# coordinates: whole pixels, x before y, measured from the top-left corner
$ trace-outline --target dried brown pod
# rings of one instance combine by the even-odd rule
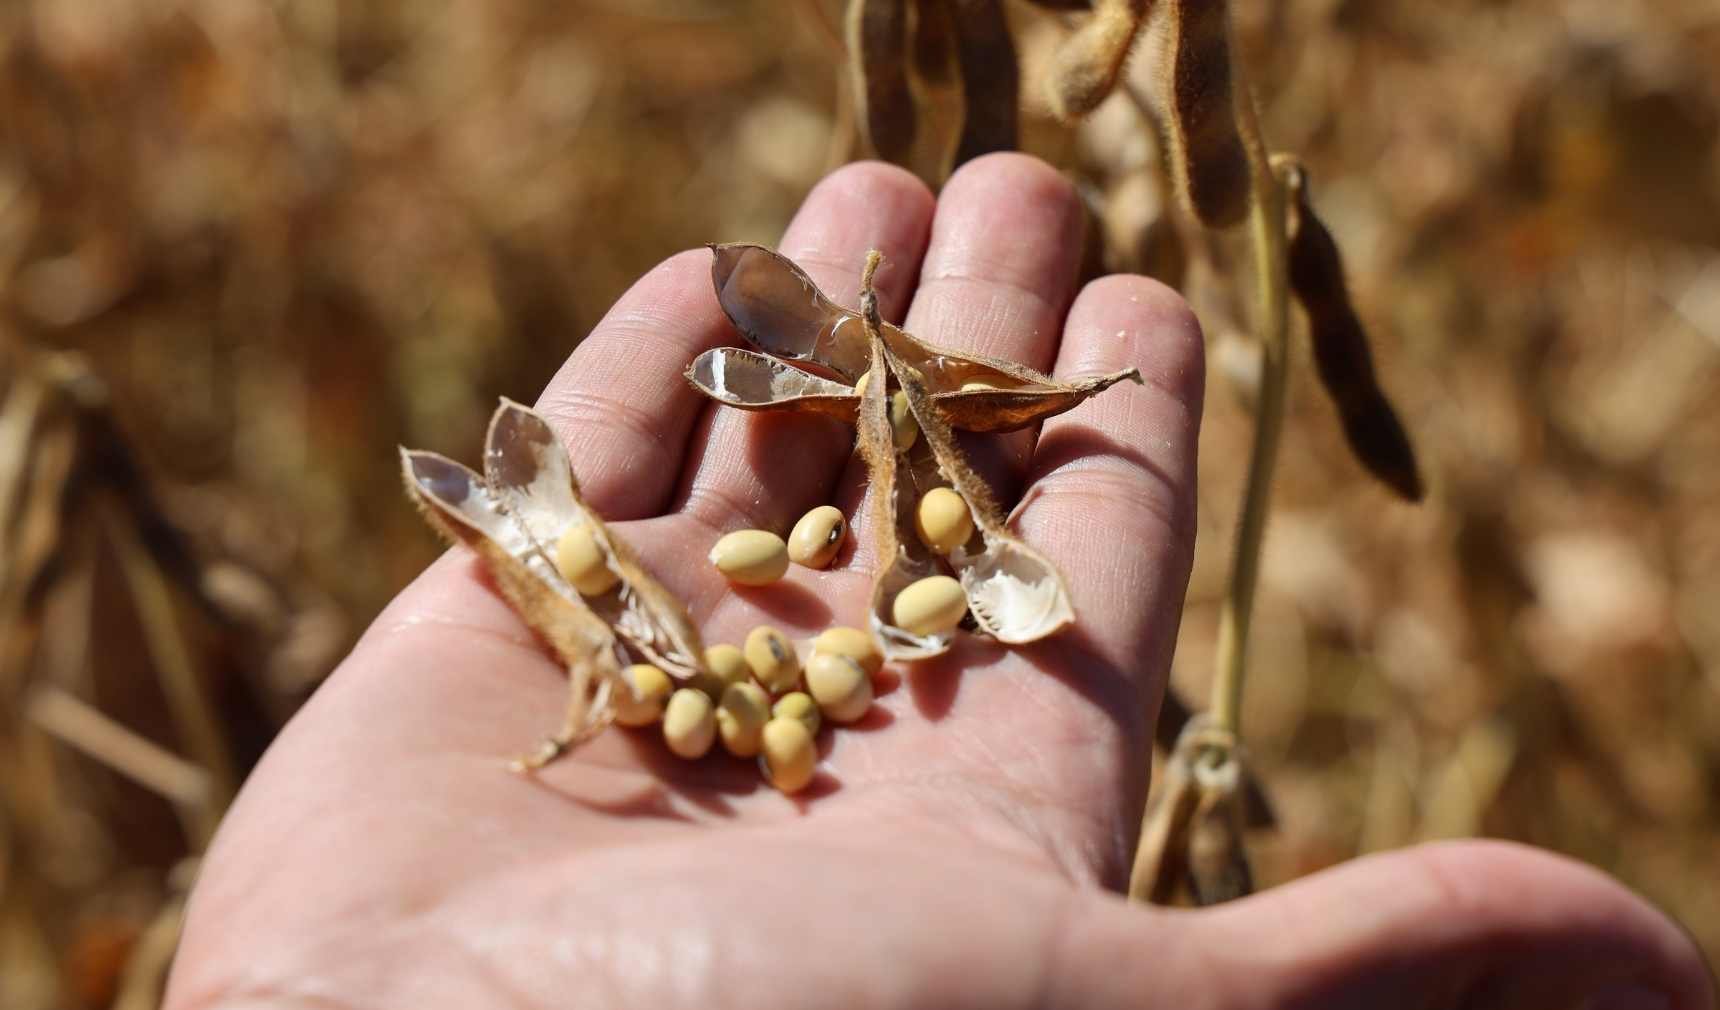
[[[681,680],[706,671],[702,639],[680,602],[640,566],[630,547],[605,525],[580,495],[564,445],[546,420],[531,409],[505,398],[493,417],[486,442],[485,473],[493,492],[550,559],[560,538],[573,527],[591,526],[617,580],[613,587],[601,595],[585,598],[591,609],[648,661]],[[566,584],[552,563],[558,589]]]
[[[1359,462],[1403,499],[1414,502],[1421,501],[1424,489],[1413,448],[1403,425],[1378,384],[1365,332],[1351,304],[1336,243],[1314,212],[1309,197],[1305,170],[1292,164],[1287,171],[1288,188],[1292,196],[1288,271],[1291,289],[1307,314],[1318,375],[1338,410],[1346,440]]]
[[[1093,9],[1093,16],[1065,40],[1052,57],[1045,71],[1046,96],[1052,112],[1065,123],[1072,123],[1090,114],[1112,92],[1139,30],[1150,9],[1150,0],[1098,0]]]
[[[962,134],[954,157],[956,166],[981,155],[997,151],[1014,150],[1018,147],[1018,107],[1019,75],[1018,58],[1000,0],[948,0],[952,14],[966,108]]]
[[[1250,167],[1236,119],[1227,4],[1222,0],[1170,0],[1171,132],[1179,174],[1194,215],[1209,229],[1236,225],[1247,215],[1250,199]]]
[[[596,734],[612,717],[611,691],[626,689],[620,671],[629,664],[622,642],[680,681],[707,671],[700,636],[680,603],[640,567],[630,548],[602,522],[579,495],[565,448],[546,420],[530,409],[505,398],[493,417],[486,442],[484,476],[435,453],[401,449],[406,488],[432,525],[451,539],[469,546],[487,561],[498,586],[527,623],[544,638],[570,670],[571,702],[563,729],[535,755],[516,763],[521,768],[538,767]],[[556,547],[565,533],[588,526],[617,579],[607,592],[584,598],[555,565]]]
[[[686,376],[712,399],[748,410],[810,409],[854,422],[859,419],[861,399],[852,386],[873,367],[860,315],[832,303],[795,264],[771,249],[751,244],[713,245],[713,280],[721,306],[742,335],[764,354],[719,347],[698,357]],[[1136,368],[1071,383],[1049,377],[1014,362],[931,346],[885,322],[881,334],[891,352],[918,372],[938,414],[951,429],[985,432],[1014,431],[1073,408],[1085,399],[1124,379],[1140,382]],[[829,380],[783,365],[786,360],[837,377]]]
[[[915,108],[908,77],[908,21],[907,0],[850,0],[845,24],[858,123],[864,137],[881,159],[904,165],[912,155],[916,130]]]
[[[540,766],[598,734],[613,717],[612,692],[622,685],[619,674],[627,662],[612,631],[577,595],[558,592],[545,570],[554,566],[476,472],[437,453],[401,449],[402,465],[407,491],[432,526],[452,541],[467,546],[484,558],[499,588],[525,622],[543,637],[570,672],[570,701],[562,730],[534,755],[517,763],[520,768]]]
[[[1184,891],[1196,905],[1211,905],[1252,893],[1252,876],[1241,841],[1246,775],[1243,752],[1233,733],[1214,725],[1206,714],[1188,718],[1170,751],[1169,761],[1146,815],[1129,886],[1130,901],[1172,905]]]

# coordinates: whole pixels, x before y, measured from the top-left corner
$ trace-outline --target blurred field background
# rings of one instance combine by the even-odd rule
[[[398,442],[473,460],[497,394],[528,401],[628,284],[668,254],[709,240],[775,241],[805,190],[852,149],[829,42],[786,0],[17,0],[0,6],[0,745],[0,1009],[149,1007],[190,863],[233,784],[381,606],[440,550],[397,487]],[[1297,349],[1245,710],[1244,734],[1276,820],[1249,842],[1263,886],[1380,848],[1473,834],[1519,839],[1594,862],[1669,909],[1720,960],[1720,146],[1720,9],[1708,0],[1241,0],[1236,19],[1273,147],[1305,158],[1392,394],[1420,450],[1432,493],[1419,509],[1397,504],[1352,463],[1302,344]],[[1178,220],[1143,113],[1121,92],[1076,132],[1050,123],[1032,71],[1067,28],[1062,15],[1011,7],[1025,61],[1024,146],[1067,169],[1095,213],[1093,268],[1146,270],[1185,288],[1204,317],[1213,361],[1201,458],[1202,531],[1172,680],[1181,697],[1202,708],[1249,433],[1247,293],[1229,280],[1235,243],[1206,241]],[[1151,50],[1132,66],[1138,92],[1157,88]]]

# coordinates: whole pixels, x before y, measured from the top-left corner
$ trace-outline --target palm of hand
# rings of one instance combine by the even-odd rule
[[[681,763],[646,731],[612,731],[533,779],[509,774],[504,764],[553,729],[566,679],[465,552],[450,552],[398,598],[270,751],[225,824],[196,893],[168,1006],[887,1006],[1143,1005],[1256,999],[1263,983],[1292,998],[1378,991],[1383,963],[1349,927],[1298,925],[1315,954],[1252,979],[1220,969],[1298,918],[1375,887],[1365,865],[1323,892],[1305,886],[1201,916],[1136,913],[1103,888],[1123,883],[1145,784],[1150,729],[1172,648],[1192,541],[1194,444],[1203,376],[1197,326],[1173,293],[1142,279],[1109,278],[1070,298],[1082,221],[1065,183],[1040,164],[1009,155],[977,161],[951,182],[938,206],[910,177],[872,165],[840,172],[809,198],[782,245],[831,295],[852,305],[868,247],[888,257],[878,279],[884,313],[939,344],[1011,358],[1067,378],[1141,365],[1147,385],[1118,387],[1032,433],[970,442],[970,455],[1008,502],[1025,496],[1015,524],[1068,575],[1079,623],[1055,639],[1014,651],[962,637],[952,654],[880,677],[880,701],[862,723],[820,736],[825,771],[807,794],[787,799],[762,784],[752,764],[723,756]],[[758,622],[801,634],[862,621],[873,569],[851,428],[823,417],[746,415],[705,404],[679,374],[700,350],[736,340],[711,295],[705,255],[677,256],[638,284],[572,357],[538,406],[562,431],[586,495],[688,606],[710,642],[737,642]],[[1690,970],[1663,925],[1621,891],[1548,857],[1460,850],[1418,858],[1398,917],[1373,923],[1374,935],[1440,964],[1466,957],[1501,925],[1423,941],[1399,935],[1432,904],[1481,900],[1446,878],[1457,863],[1524,880],[1538,873],[1655,929],[1625,954],[1565,978],[1550,1005],[1565,1005],[1646,958]],[[783,530],[806,509],[831,501],[855,519],[856,552],[825,573],[797,569],[775,588],[736,591],[710,570],[703,553],[720,532],[749,526]],[[1528,947],[1551,959],[1567,948],[1540,934]]]

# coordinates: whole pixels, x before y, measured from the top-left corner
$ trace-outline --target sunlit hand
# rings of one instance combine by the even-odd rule
[[[963,635],[945,658],[884,671],[877,707],[861,724],[822,734],[820,779],[793,799],[764,786],[753,763],[718,754],[692,764],[671,757],[653,732],[614,729],[533,779],[506,769],[557,726],[567,679],[465,550],[452,551],[399,596],[277,740],[229,813],[197,884],[167,1006],[276,1008],[821,1007],[1577,1007],[1604,989],[1608,1008],[1712,1006],[1701,955],[1669,921],[1600,873],[1551,855],[1505,844],[1453,843],[1369,858],[1233,904],[1196,912],[1127,907],[1121,896],[1147,781],[1150,735],[1175,640],[1194,536],[1195,451],[1205,360],[1197,323],[1176,293],[1152,281],[1119,275],[1073,290],[1083,222],[1075,194],[1053,170],[1024,156],[994,155],[964,167],[937,200],[909,174],[873,163],[847,167],[818,186],[781,245],[831,295],[853,307],[866,250],[882,249],[882,311],[922,338],[1077,378],[1139,365],[1147,382],[1117,386],[1030,434],[966,439],[972,458],[1015,512],[1014,527],[1066,573],[1079,621],[1056,638],[1013,651]],[[713,297],[706,251],[675,256],[639,282],[571,357],[538,404],[563,434],[584,492],[690,609],[709,643],[738,642],[759,622],[805,636],[834,624],[862,625],[871,582],[870,527],[857,515],[854,544],[829,572],[796,568],[776,587],[735,591],[704,560],[718,534],[747,526],[782,531],[817,503],[857,514],[865,485],[849,426],[817,415],[750,415],[708,403],[681,376],[698,352],[738,340]]]

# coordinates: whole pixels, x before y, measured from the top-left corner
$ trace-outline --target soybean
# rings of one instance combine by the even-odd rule
[[[663,670],[651,664],[635,664],[621,671],[625,687],[617,692],[615,721],[623,726],[638,727],[651,724],[663,714],[665,702],[674,690],[673,682]]]
[[[772,717],[793,719],[802,723],[811,735],[816,735],[821,724],[821,713],[815,701],[807,693],[796,691],[783,696],[772,708]]]
[[[905,453],[915,442],[919,433],[919,424],[911,412],[905,392],[897,391],[890,396],[888,411],[895,450],[899,453]]]
[[[884,663],[884,657],[877,644],[870,634],[855,628],[844,626],[837,626],[822,632],[814,642],[813,654],[827,654],[842,655],[854,660],[869,676],[877,674]]]
[[[789,557],[785,542],[775,534],[761,530],[739,530],[727,534],[720,538],[709,554],[710,560],[727,578],[736,583],[749,586],[764,586],[778,581],[787,570]]]
[[[814,569],[824,569],[834,560],[846,537],[848,525],[840,510],[833,506],[825,505],[812,509],[796,523],[789,537],[787,549],[790,561]]]
[[[708,647],[703,654],[708,672],[694,675],[689,681],[689,685],[707,694],[714,702],[720,700],[729,685],[746,682],[750,672],[741,649],[732,645],[723,644]]]
[[[617,576],[608,566],[604,552],[597,541],[594,526],[580,525],[567,530],[557,541],[556,564],[562,575],[582,596],[598,596],[608,591],[617,582]]]
[[[758,626],[749,633],[743,650],[747,664],[760,684],[773,694],[781,694],[794,689],[800,675],[800,663],[793,645],[780,630],[767,626]]]
[[[974,532],[974,523],[969,506],[961,496],[950,488],[938,487],[925,494],[916,507],[915,524],[919,539],[927,546],[943,554],[948,554],[968,542]]]
[[[817,754],[812,735],[803,723],[795,719],[778,717],[765,724],[761,734],[760,770],[774,787],[787,794],[798,792],[811,783],[815,773]]]
[[[761,748],[763,726],[773,717],[770,700],[763,690],[751,683],[737,683],[728,686],[715,713],[718,730],[724,746],[730,753],[740,757],[755,756]]]
[[[938,575],[919,580],[904,588],[897,596],[892,607],[892,615],[896,626],[916,636],[928,636],[951,630],[960,624],[968,609],[965,591],[958,581],[948,576]]]
[[[670,750],[676,755],[689,760],[701,757],[709,751],[716,734],[715,708],[711,700],[702,692],[687,687],[672,693],[664,715],[664,739]]]
[[[857,663],[850,657],[832,654],[815,654],[806,665],[806,680],[808,691],[826,716],[836,723],[850,723],[863,716],[873,703],[873,691],[870,679]]]
[[[963,392],[983,390],[990,391],[1013,389],[1013,386],[1005,384],[1002,380],[981,377],[965,380],[959,389]]]
[[[888,401],[888,416],[892,431],[894,445],[897,452],[906,452],[914,443],[918,436],[919,426],[910,409],[905,392],[898,390],[890,394]],[[860,376],[855,385],[855,394],[863,396],[869,383],[870,375],[869,371]],[[915,369],[916,377],[920,373]]]

